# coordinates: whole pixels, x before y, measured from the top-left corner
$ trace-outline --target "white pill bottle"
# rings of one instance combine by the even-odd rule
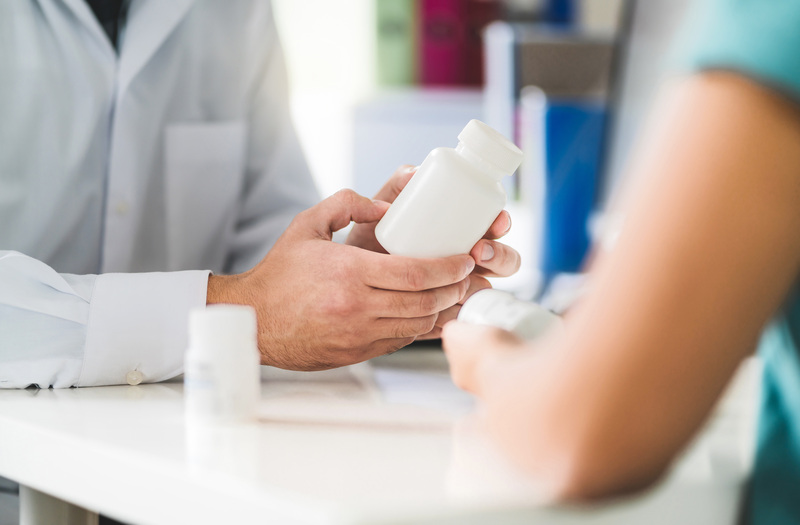
[[[260,356],[257,346],[257,327],[256,314],[253,308],[234,305],[214,305],[191,310],[189,321],[189,346],[185,355],[184,380],[185,414],[188,423],[230,424],[243,423],[255,420],[260,394]]]
[[[559,316],[535,303],[517,300],[512,294],[494,289],[485,289],[474,294],[465,302],[458,315],[458,321],[478,325],[492,326],[509,331],[526,340],[535,340],[552,331],[563,332],[565,328],[562,320]]]
[[[505,206],[507,197],[501,182],[504,177],[512,175],[522,162],[523,152],[498,132],[478,120],[471,120],[458,137],[459,141],[457,148],[438,148],[432,151],[376,227],[376,239],[390,254],[412,257],[434,258],[468,253],[483,236]]]

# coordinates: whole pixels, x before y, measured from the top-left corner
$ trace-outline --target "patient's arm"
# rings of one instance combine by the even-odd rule
[[[642,182],[631,195],[624,229],[613,251],[600,255],[594,268],[592,291],[569,315],[567,335],[529,347],[497,330],[451,323],[444,330],[445,344],[456,381],[485,399],[490,430],[510,455],[542,479],[558,498],[589,499],[635,489],[654,481],[701,424],[742,359],[753,351],[763,326],[780,305],[800,269],[800,117],[796,108],[784,99],[734,74],[708,73],[685,80],[667,92],[629,171]]]

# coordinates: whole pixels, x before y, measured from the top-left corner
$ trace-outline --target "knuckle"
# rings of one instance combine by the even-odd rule
[[[432,314],[438,312],[438,308],[439,304],[438,298],[435,292],[423,292],[418,295],[418,307],[419,313],[423,315],[427,315]]]
[[[410,289],[416,291],[420,291],[424,289],[427,278],[427,273],[420,265],[410,264],[405,268],[405,281]]]
[[[449,266],[449,270],[451,281],[454,283],[464,278],[463,272],[464,268],[463,263],[452,260]]]
[[[398,323],[394,328],[390,337],[393,339],[401,339],[409,337],[414,335],[409,333],[410,331],[408,324],[404,323]]]
[[[421,319],[421,325],[420,327],[421,331],[418,335],[426,334],[430,332],[435,328],[437,319],[438,319],[438,314],[433,314],[435,315],[430,315]]]
[[[338,190],[338,191],[334,194],[336,198],[341,199],[348,199],[352,198],[355,193],[353,190],[345,188],[345,189]]]
[[[300,212],[293,218],[287,230],[290,230],[299,226],[309,221],[313,215],[315,206],[314,208],[310,208]]]
[[[358,312],[360,305],[355,294],[348,290],[345,290],[340,293],[330,295],[320,300],[320,308],[323,315],[327,317],[339,318],[348,317]]]
[[[418,336],[426,334],[433,330],[438,315],[436,314],[413,319],[406,323],[399,324],[394,335],[394,339],[415,338]]]
[[[400,312],[403,313],[409,311],[409,301],[407,297],[404,292],[397,292],[389,294],[387,300],[392,311]]]
[[[348,189],[343,189],[336,192],[335,196],[338,201],[348,208],[352,206],[357,200],[359,196],[354,190]]]

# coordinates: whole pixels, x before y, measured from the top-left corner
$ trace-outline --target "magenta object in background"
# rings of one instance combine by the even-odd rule
[[[420,0],[419,18],[420,16],[419,76],[421,83],[428,86],[483,85],[483,59],[481,34],[484,27],[500,16],[500,2],[496,0]]]

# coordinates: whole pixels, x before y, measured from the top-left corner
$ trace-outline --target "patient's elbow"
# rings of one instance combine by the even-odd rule
[[[554,475],[549,479],[553,499],[563,502],[590,502],[623,496],[642,491],[659,481],[669,466],[669,462],[655,456],[650,447],[633,447],[618,445],[607,445],[601,440],[590,440],[584,443],[561,445],[556,453],[560,459],[557,466],[551,471]]]

